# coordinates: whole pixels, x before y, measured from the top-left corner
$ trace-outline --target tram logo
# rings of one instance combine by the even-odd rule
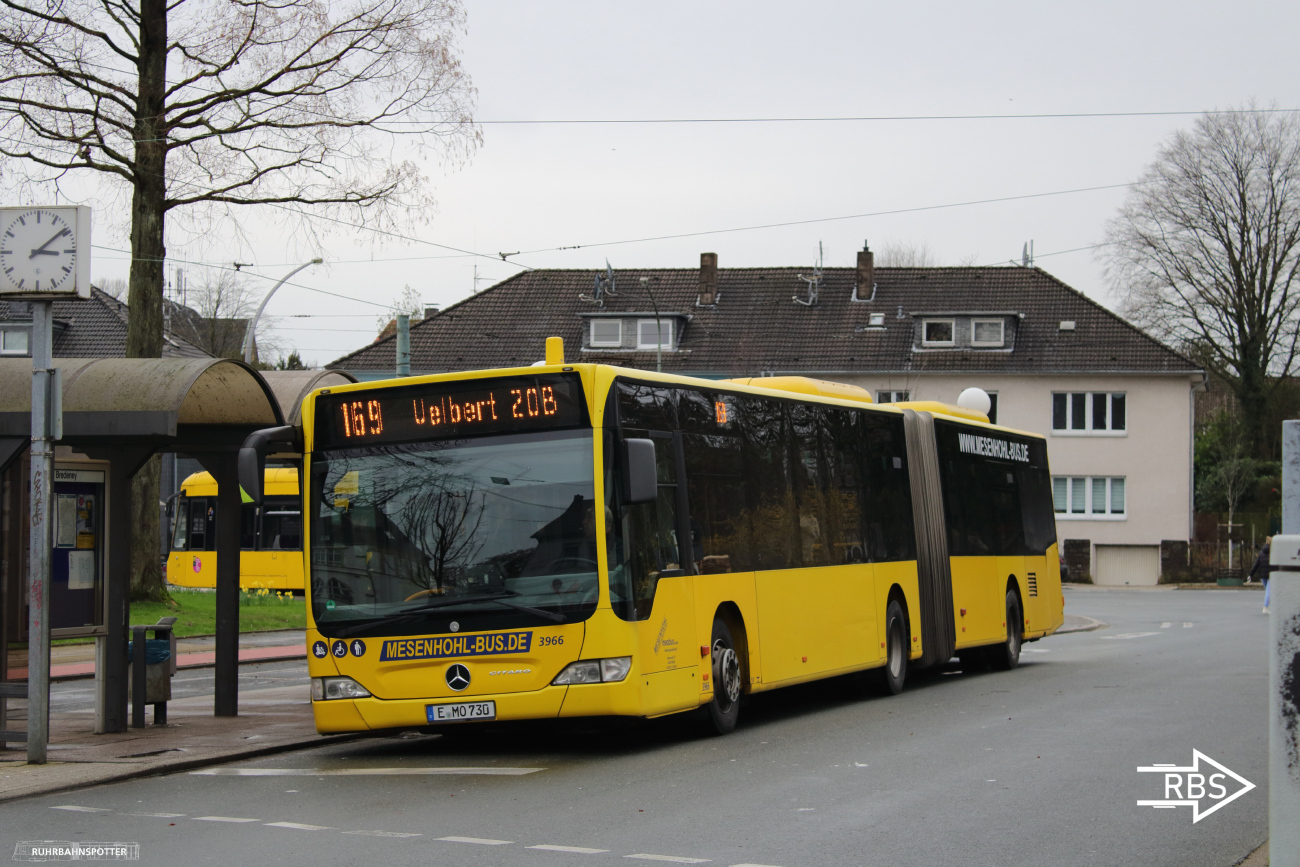
[[[462,691],[470,685],[471,676],[467,667],[458,663],[452,665],[447,669],[445,677],[448,685],[453,691]]]
[[[1194,749],[1192,766],[1180,767],[1173,764],[1157,764],[1135,769],[1140,773],[1159,773],[1164,775],[1164,798],[1157,800],[1137,800],[1137,806],[1148,806],[1158,809],[1174,809],[1180,806],[1192,806],[1192,820],[1194,824],[1255,788],[1254,784],[1219,762]],[[1241,788],[1229,795],[1229,778],[1241,784]],[[1201,769],[1202,760],[1218,772],[1209,772],[1212,768]],[[1202,801],[1213,803],[1206,809],[1202,809]]]

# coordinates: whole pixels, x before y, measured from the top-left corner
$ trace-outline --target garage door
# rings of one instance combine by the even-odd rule
[[[1093,581],[1100,585],[1143,585],[1152,586],[1157,585],[1160,571],[1160,547],[1154,546],[1096,545],[1096,574]]]

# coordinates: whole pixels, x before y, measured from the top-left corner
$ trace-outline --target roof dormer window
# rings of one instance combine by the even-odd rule
[[[673,347],[673,319],[639,319],[637,323],[637,350],[654,350],[658,349],[671,351]]]
[[[589,345],[593,347],[619,347],[622,343],[622,320],[616,319],[591,319],[590,326]]]
[[[1004,319],[972,319],[971,347],[988,348],[999,348],[1003,346],[1005,341],[1004,334]]]
[[[925,319],[922,324],[922,345],[926,347],[950,347],[954,345],[955,319]]]

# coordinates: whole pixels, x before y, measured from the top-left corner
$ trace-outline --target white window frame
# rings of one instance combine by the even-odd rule
[[[878,312],[868,314],[869,316],[868,327],[885,327],[885,314]]]
[[[976,318],[971,320],[971,346],[982,348],[1000,348],[1005,346],[1005,320],[998,318]],[[976,339],[976,330],[979,325],[994,325],[998,326],[999,336],[995,341],[982,341]]]
[[[26,356],[30,354],[31,334],[27,329],[17,328],[8,328],[6,329],[0,329],[0,355],[13,356]],[[10,348],[6,345],[9,334],[25,334],[27,345],[21,349]]]
[[[902,402],[910,401],[910,390],[886,389],[877,390],[875,403],[884,404]]]
[[[956,320],[949,318],[928,318],[922,320],[921,329],[921,345],[924,347],[951,347],[955,346],[956,327],[955,326]],[[929,340],[927,336],[928,328],[932,324],[948,324],[951,337],[946,341],[935,341]]]
[[[663,325],[663,329],[657,329],[660,341],[659,345],[643,342],[643,328],[648,325],[652,327],[656,325],[656,319],[637,319],[637,350],[657,350],[672,351],[674,340],[674,321],[669,318],[664,318],[658,321]],[[667,331],[667,342],[663,342],[664,338],[663,331]]]
[[[1053,404],[1049,409],[1052,436],[1126,437],[1131,426],[1130,410],[1127,398],[1127,392],[1099,390],[1097,391],[1053,391],[1051,397]],[[1085,427],[1081,429],[1068,427],[1072,417],[1073,400],[1075,395],[1083,395],[1085,403]],[[1092,428],[1094,417],[1094,404],[1097,395],[1104,395],[1106,404],[1105,415],[1107,428]],[[1112,430],[1114,402],[1116,396],[1123,397],[1125,406],[1124,417],[1125,427],[1121,430]],[[1064,395],[1066,399],[1066,428],[1055,428],[1055,414],[1054,403],[1058,395]]]
[[[1127,476],[1083,476],[1061,475],[1052,477],[1052,488],[1054,503],[1055,520],[1126,521],[1129,515],[1128,507],[1131,494],[1127,484]],[[1067,511],[1063,512],[1055,511],[1055,500],[1058,487],[1061,483],[1065,484],[1065,499]],[[1098,481],[1105,488],[1103,510],[1095,512],[1096,504],[1094,495]],[[1115,494],[1116,483],[1122,486],[1123,510],[1118,512],[1111,511]],[[1081,485],[1083,489],[1083,512],[1068,511],[1075,501],[1075,492]]]
[[[622,345],[623,333],[623,321],[620,319],[600,319],[594,318],[590,321],[589,336],[589,346],[594,347],[619,347]],[[612,324],[617,327],[617,338],[610,340],[598,340],[596,336],[596,324]]]

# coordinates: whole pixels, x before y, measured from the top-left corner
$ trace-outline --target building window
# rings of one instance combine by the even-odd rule
[[[29,332],[25,330],[5,330],[0,332],[0,354],[11,355],[27,355],[29,351]]]
[[[1126,519],[1126,479],[1122,477],[1053,477],[1054,508],[1057,515],[1074,519]]]
[[[972,333],[971,342],[973,347],[995,348],[1004,346],[1004,321],[1000,319],[973,319],[972,324]]]
[[[882,313],[871,313],[869,316],[869,321],[868,323],[869,327],[885,327],[885,315]]]
[[[1052,427],[1054,434],[1123,434],[1126,430],[1126,395],[1122,393],[1105,393],[1078,392],[1074,393],[1053,393]]]
[[[883,390],[877,392],[877,396],[876,403],[883,404],[905,402],[910,400],[910,392],[905,390]]]
[[[924,320],[922,324],[922,346],[954,346],[955,319],[935,319],[933,320]]]
[[[672,320],[651,320],[638,320],[638,330],[637,349],[642,350],[653,350],[658,349],[671,350],[673,343],[672,338],[673,324]]]
[[[989,423],[998,424],[998,392],[986,392],[990,400],[990,408],[988,412]]]
[[[619,347],[622,342],[622,321],[617,319],[593,319],[590,324],[590,337],[589,344],[593,347]]]

